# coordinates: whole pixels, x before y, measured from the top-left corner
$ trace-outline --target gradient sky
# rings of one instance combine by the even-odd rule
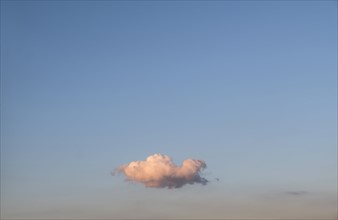
[[[1,218],[233,218],[337,218],[337,1],[212,1],[127,1],[1,1]],[[116,167],[134,160],[142,160],[155,152],[170,155],[178,165],[186,158],[204,159],[208,166],[203,175],[211,181],[207,186],[191,185],[175,190],[146,188],[142,184],[124,182],[122,176],[114,177],[109,173]]]

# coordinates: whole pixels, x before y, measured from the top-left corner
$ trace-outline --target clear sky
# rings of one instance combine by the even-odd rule
[[[233,218],[337,218],[337,1],[183,1],[1,1],[1,218]],[[143,184],[124,182],[123,177],[109,174],[118,166],[136,160],[142,160],[154,153],[168,154],[178,165],[186,158],[202,159],[208,164],[203,176],[211,181],[205,186],[197,184],[175,189],[144,188]]]

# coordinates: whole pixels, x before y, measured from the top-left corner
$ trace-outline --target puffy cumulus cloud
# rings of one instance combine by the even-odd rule
[[[203,160],[189,159],[184,160],[181,166],[174,165],[172,158],[166,155],[160,154],[155,154],[150,156],[144,161],[134,161],[116,168],[114,173],[122,173],[126,176],[126,180],[142,183],[147,187],[162,188],[168,187],[169,188],[180,188],[186,184],[190,184],[199,183],[205,186],[208,182],[208,180],[200,176],[200,171],[206,168],[206,164]]]

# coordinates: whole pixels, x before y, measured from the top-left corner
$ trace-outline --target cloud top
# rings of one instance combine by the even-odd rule
[[[203,160],[189,159],[184,160],[181,166],[174,165],[172,158],[166,155],[160,154],[155,154],[148,157],[143,161],[133,161],[126,165],[122,165],[115,170],[115,173],[122,173],[126,176],[126,180],[131,181],[138,182],[143,184],[147,187],[160,188],[179,188],[187,184],[199,183],[205,186],[208,182],[208,180],[200,176],[200,171],[206,168],[206,164]]]

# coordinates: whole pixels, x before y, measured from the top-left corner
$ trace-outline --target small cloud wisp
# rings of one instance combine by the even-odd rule
[[[206,168],[206,164],[203,160],[189,159],[184,160],[182,165],[178,166],[174,164],[172,158],[166,155],[160,154],[155,154],[147,157],[145,161],[134,161],[116,168],[114,174],[119,173],[123,173],[126,177],[126,181],[131,181],[138,182],[143,184],[147,187],[160,188],[179,188],[187,184],[191,184],[198,183],[204,185],[208,184],[208,180],[200,176],[200,171]]]
[[[308,191],[304,191],[300,190],[298,191],[286,191],[285,194],[293,196],[301,196],[309,194],[309,192]]]

